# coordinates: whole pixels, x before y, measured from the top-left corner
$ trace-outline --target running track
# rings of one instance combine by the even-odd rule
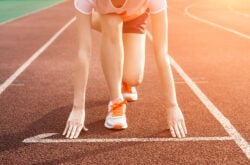
[[[0,100],[1,109],[0,156],[1,164],[122,164],[249,164],[250,155],[249,147],[250,137],[250,127],[249,116],[250,97],[249,93],[250,85],[249,63],[250,59],[249,47],[250,43],[249,18],[249,13],[239,14],[240,10],[234,9],[226,3],[214,3],[217,1],[181,0],[169,0],[169,44],[176,84],[178,100],[185,116],[188,129],[188,137],[184,139],[172,139],[166,127],[166,115],[162,104],[158,77],[155,65],[149,35],[147,45],[147,56],[144,82],[138,89],[140,98],[138,102],[129,104],[127,113],[129,128],[123,131],[114,131],[106,130],[103,126],[108,100],[107,89],[100,65],[99,58],[100,34],[93,30],[93,43],[94,47],[87,96],[86,125],[90,130],[82,133],[78,140],[66,140],[60,135],[64,128],[66,120],[71,109],[73,93],[71,74],[73,65],[72,56],[76,54],[76,35],[74,23],[70,24],[74,15],[72,5],[69,1],[0,26],[0,69],[1,73]],[[14,81],[11,84],[11,74]],[[29,59],[33,56],[39,58]],[[62,31],[56,33],[63,27]],[[20,76],[16,71],[21,72]]]

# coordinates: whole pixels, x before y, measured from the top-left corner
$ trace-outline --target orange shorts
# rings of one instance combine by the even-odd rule
[[[146,31],[146,27],[148,20],[147,22],[149,15],[150,12],[148,8],[144,13],[135,18],[131,20],[125,21],[123,23],[123,33],[133,33],[144,34]]]

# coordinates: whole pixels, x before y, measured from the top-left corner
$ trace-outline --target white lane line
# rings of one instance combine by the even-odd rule
[[[200,100],[207,108],[212,115],[216,118],[226,131],[233,139],[235,142],[241,149],[248,159],[250,159],[250,146],[248,143],[241,135],[236,129],[230,122],[220,111],[209,99],[193,81],[184,71],[169,54],[170,61],[171,59],[171,64],[173,67],[183,79],[186,83]],[[152,41],[153,38],[149,31],[147,34],[148,38]]]
[[[209,82],[207,81],[193,81],[197,84],[207,84]],[[184,81],[175,81],[175,84],[186,84],[186,82]]]
[[[250,14],[243,13],[236,10],[232,7],[232,4],[229,4],[227,7],[230,11],[238,15],[243,16],[249,18],[250,18]]]
[[[27,67],[37,58],[55,41],[75,20],[75,17],[74,17],[67,23],[57,32],[39,49],[20,67],[16,70],[16,72],[11,75],[2,85],[1,83],[0,90],[0,96],[3,93],[6,88],[10,86],[13,82]]]
[[[250,35],[245,34],[238,31],[237,30],[226,27],[219,24],[217,24],[215,23],[202,18],[194,15],[190,13],[189,9],[196,5],[197,4],[192,4],[188,6],[187,6],[184,11],[187,16],[195,20],[209,25],[215,27],[222,29],[229,32],[237,35],[244,38],[249,39],[250,39]]]
[[[250,146],[248,143],[241,135],[236,129],[230,122],[220,111],[208,98],[191,79],[183,70],[175,61],[172,57],[170,57],[172,65],[179,74],[200,100],[207,108],[211,114],[215,117],[224,128],[226,131],[233,139],[236,143],[242,150],[244,152],[248,159],[250,159]]]
[[[7,23],[11,23],[9,22],[15,21],[21,18],[34,14],[43,10],[45,10],[60,4],[66,1],[62,1],[57,3],[56,3],[46,7],[42,8],[39,9],[28,13],[14,18],[8,20],[0,23],[0,26],[6,24]]]
[[[44,133],[46,134],[42,134],[32,137],[28,138],[23,140],[23,143],[105,143],[124,142],[187,142],[206,141],[218,141],[233,140],[233,138],[228,136],[224,137],[197,137],[177,138],[101,138],[77,139],[51,139],[47,138],[56,135],[58,134],[56,133]]]

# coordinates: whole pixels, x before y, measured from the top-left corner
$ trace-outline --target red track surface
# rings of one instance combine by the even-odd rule
[[[0,164],[89,164],[93,163],[106,164],[237,164],[248,164],[249,160],[234,140],[219,141],[155,142],[89,143],[23,143],[24,139],[40,134],[53,132],[62,133],[66,120],[71,109],[73,96],[72,77],[73,57],[76,53],[76,32],[73,24],[37,59],[0,95],[1,114],[0,118],[1,124],[0,141]],[[170,54],[184,70],[197,84],[200,88],[225,116],[249,144],[250,138],[249,110],[250,105],[249,84],[250,80],[249,67],[250,55],[249,50],[250,40],[218,28],[197,21],[184,14],[184,8],[195,2],[185,1],[177,1],[169,0],[169,34]],[[103,124],[107,109],[108,93],[99,61],[100,34],[93,31],[93,43],[94,47],[87,96],[86,125],[90,130],[82,133],[79,139],[114,138],[126,138],[171,137],[166,127],[166,116],[161,99],[159,82],[150,42],[147,43],[147,57],[144,82],[138,89],[140,100],[129,104],[127,113],[129,128],[123,131],[111,131],[104,128]],[[34,14],[4,25],[0,26],[0,66],[1,72],[0,77],[1,83],[11,75],[56,32],[74,16],[72,3],[67,2],[41,12]],[[220,137],[229,136],[219,122],[215,119],[178,74],[174,71],[175,75],[178,100],[186,119],[188,130],[188,137]],[[224,4],[213,5],[212,1],[203,2],[201,6],[195,6],[189,10],[195,15],[249,35],[249,23],[243,23],[243,21],[249,22],[249,18],[244,18],[229,11]],[[63,139],[61,135],[55,135],[53,139]],[[230,23],[224,18],[230,17]]]

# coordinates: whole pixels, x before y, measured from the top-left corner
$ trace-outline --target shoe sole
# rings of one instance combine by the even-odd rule
[[[119,124],[111,126],[112,125],[107,125],[106,122],[104,126],[109,129],[118,130],[122,130],[127,128],[129,126],[125,125],[124,126]]]

